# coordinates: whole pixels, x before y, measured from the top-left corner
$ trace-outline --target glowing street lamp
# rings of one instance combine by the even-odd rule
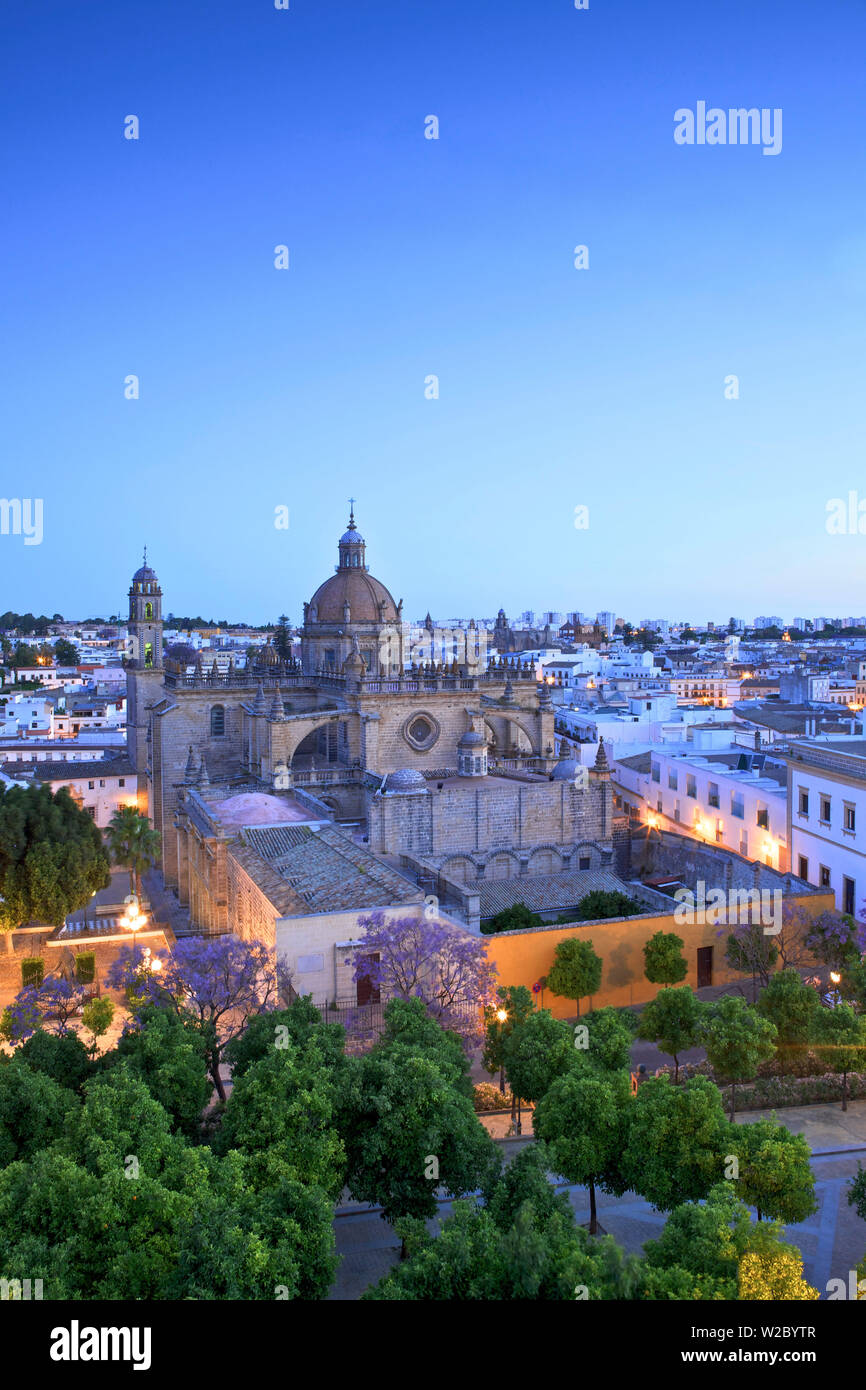
[[[133,935],[133,939],[137,942],[137,934],[147,923],[147,916],[142,910],[137,899],[134,895],[127,898],[124,914],[120,917],[119,922],[122,929],[130,931]]]
[[[834,1007],[838,1005],[840,996],[839,986],[841,982],[841,974],[835,971],[830,971],[830,980],[834,987],[833,991],[834,1003]]]

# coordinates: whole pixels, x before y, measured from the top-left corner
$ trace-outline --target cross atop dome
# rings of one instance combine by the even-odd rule
[[[338,569],[366,569],[365,556],[365,542],[357,529],[354,517],[354,498],[350,498],[350,515],[348,528],[341,537],[339,543],[339,562]]]

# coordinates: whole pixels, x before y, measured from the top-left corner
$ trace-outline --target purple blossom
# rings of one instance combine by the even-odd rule
[[[198,1029],[205,1041],[210,1075],[222,1100],[226,1097],[219,1069],[225,1044],[244,1030],[251,1016],[275,1009],[289,977],[275,959],[272,949],[261,941],[242,941],[227,935],[218,937],[194,937],[178,940],[173,951],[158,952],[159,970],[147,965],[136,947],[123,948],[105,977],[109,986],[128,991],[134,1019],[138,1020],[145,1006],[167,1007]]]
[[[484,943],[478,938],[440,920],[414,917],[386,918],[382,911],[359,919],[358,925],[365,931],[354,958],[354,981],[366,979],[386,997],[421,998],[429,1014],[443,1026],[458,1033],[466,1046],[476,1042],[482,1033],[482,1009],[494,1000],[497,971],[495,965],[488,961]]]
[[[44,1028],[63,1036],[69,1032],[69,1022],[81,1009],[85,1000],[85,992],[79,985],[63,977],[48,976],[40,985],[27,986],[20,991],[8,1008],[4,1031],[11,1043],[23,1042],[39,1029]]]

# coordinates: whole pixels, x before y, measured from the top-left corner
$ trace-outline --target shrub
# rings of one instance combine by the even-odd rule
[[[635,915],[647,911],[646,907],[636,900],[619,891],[594,890],[584,896],[573,912],[566,915],[577,921],[590,921]]]
[[[504,1095],[498,1085],[488,1082],[483,1082],[475,1085],[474,1090],[474,1107],[477,1112],[487,1112],[502,1109],[510,1109],[512,1104],[512,1095],[510,1086],[506,1086]]]
[[[96,970],[95,953],[91,951],[78,953],[75,959],[75,972],[76,978],[80,984],[92,984],[95,978]]]
[[[526,930],[543,926],[544,922],[540,915],[531,911],[524,902],[518,902],[503,910],[482,924],[481,929],[482,934],[494,934],[502,931],[519,930]]]
[[[32,986],[41,986],[44,978],[44,961],[40,956],[22,959],[21,966],[22,987],[26,988]]]

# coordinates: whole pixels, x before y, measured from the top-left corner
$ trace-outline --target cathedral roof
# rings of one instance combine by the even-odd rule
[[[397,623],[401,620],[397,605],[387,588],[370,574],[365,564],[365,542],[356,529],[353,510],[350,514],[349,527],[338,543],[339,565],[335,573],[317,589],[310,602],[307,619],[308,623],[341,624],[345,622],[344,607],[349,603],[349,623]],[[384,614],[380,608],[384,602]]]
[[[337,571],[317,589],[310,602],[310,606],[317,609],[317,621],[321,623],[342,623],[344,619],[343,611],[345,603],[350,603],[350,622],[381,622],[379,605],[384,600],[385,608],[384,620],[388,623],[399,622],[396,603],[387,588],[366,570],[345,568]]]

